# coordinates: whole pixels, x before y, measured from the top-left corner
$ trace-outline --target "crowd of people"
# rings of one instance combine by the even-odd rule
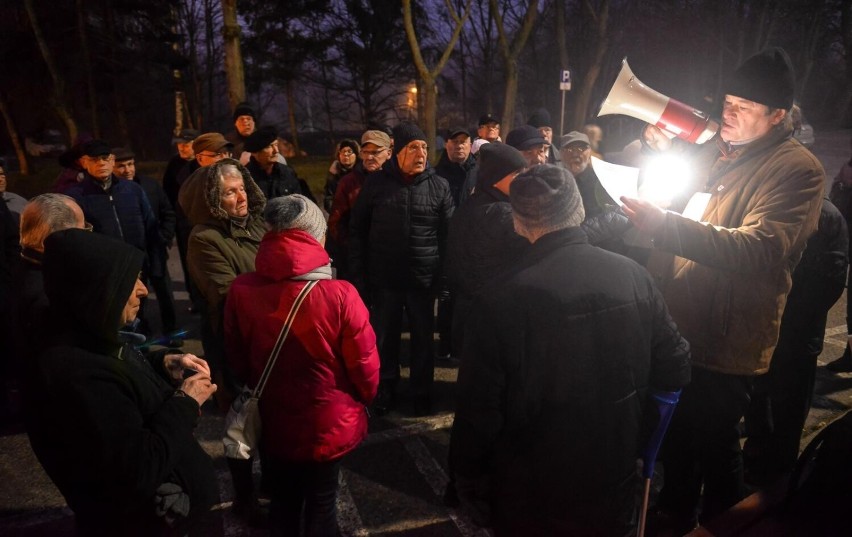
[[[542,108],[502,138],[497,117],[482,115],[476,134],[463,127],[448,129],[439,162],[430,165],[425,133],[413,123],[373,128],[337,144],[320,203],[281,155],[277,129],[257,125],[253,108],[244,102],[235,108],[232,133],[181,131],[161,182],[136,174],[134,152],[96,140],[81,140],[61,160],[67,166],[52,193],[0,204],[0,230],[5,246],[2,293],[17,353],[24,394],[24,417],[34,452],[75,513],[80,534],[170,535],[203,532],[218,496],[210,457],[191,434],[203,407],[225,413],[243,385],[257,385],[274,348],[281,349],[260,402],[262,491],[270,498],[268,523],[273,535],[338,535],[336,501],[342,460],[366,437],[369,416],[397,412],[420,416],[432,415],[435,360],[460,363],[448,465],[451,479],[444,501],[500,535],[628,535],[638,524],[636,460],[656,423],[648,402],[655,392],[681,392],[661,453],[665,481],[650,520],[654,530],[684,534],[743,500],[747,481],[762,486],[787,476],[795,465],[829,310],[847,284],[852,173],[841,171],[829,202],[820,161],[791,137],[795,78],[787,53],[774,47],[745,60],[726,80],[720,132],[712,142],[687,148],[650,125],[640,134],[638,159],[675,151],[692,161],[697,174],[691,193],[663,208],[640,198],[613,199],[597,177],[592,157],[601,158],[602,131],[594,124],[554,139],[553,123]],[[193,312],[200,313],[203,357],[180,352],[172,287],[165,260],[176,241]],[[235,512],[256,523],[263,516],[249,460],[229,459]],[[144,311],[148,284],[157,296],[166,349],[144,353],[150,314]],[[305,298],[282,344],[279,333],[298,295]],[[408,381],[403,381],[402,332],[409,332]],[[681,214],[688,201],[704,201],[696,219]],[[830,368],[852,370],[849,351]],[[740,449],[742,419],[749,439]]]

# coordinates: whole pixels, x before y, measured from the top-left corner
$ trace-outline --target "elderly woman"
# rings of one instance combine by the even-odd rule
[[[347,174],[352,170],[359,159],[360,147],[357,141],[350,139],[343,139],[338,143],[336,147],[334,160],[330,166],[327,175],[323,198],[323,206],[326,212],[330,213],[336,190],[341,178]]]
[[[255,387],[295,298],[310,280],[319,280],[299,309],[260,399],[259,407],[263,431],[260,450],[265,485],[271,497],[270,512],[272,535],[298,535],[303,507],[306,515],[306,534],[313,536],[337,535],[336,499],[341,458],[356,447],[367,434],[367,406],[375,396],[378,387],[379,357],[367,310],[355,288],[348,282],[331,279],[330,260],[323,246],[327,226],[320,209],[302,195],[292,195],[269,200],[264,215],[269,230],[262,240],[256,259],[257,272],[237,276],[228,294],[225,312],[226,355],[235,374]]]
[[[50,234],[45,241],[43,264],[44,284],[57,330],[55,343],[39,356],[34,368],[32,405],[27,426],[35,454],[72,509],[81,535],[129,535],[133,536],[184,535],[219,497],[212,462],[192,434],[200,415],[200,407],[216,389],[205,361],[191,355],[153,353],[145,358],[133,347],[124,344],[119,329],[134,320],[147,290],[138,278],[145,253],[116,239],[78,229],[67,229]]]

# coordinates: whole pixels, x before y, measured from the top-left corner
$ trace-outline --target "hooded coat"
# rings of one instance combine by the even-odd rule
[[[264,230],[261,215],[266,203],[265,197],[246,169],[234,159],[224,159],[216,163],[196,170],[184,183],[179,193],[180,205],[193,227],[188,240],[187,262],[191,278],[206,301],[214,332],[220,333],[220,324],[226,295],[231,284],[238,274],[255,271],[254,259]],[[236,224],[220,206],[221,180],[221,167],[228,164],[235,165],[243,177],[248,203],[248,219],[244,227]]]
[[[35,394],[28,431],[35,454],[76,515],[79,526],[96,534],[151,535],[160,524],[153,511],[157,488],[168,482],[178,486],[189,496],[189,515],[204,513],[219,496],[211,460],[192,435],[201,411],[195,399],[175,395],[175,387],[166,380],[161,353],[148,362],[133,348],[121,344],[119,333],[123,310],[130,297],[142,265],[143,252],[109,237],[73,229],[52,233],[45,242],[44,283],[54,317],[63,321],[56,325],[65,328],[56,345],[46,350],[38,359],[33,381]]]
[[[705,190],[711,196],[699,223],[668,211],[663,226],[654,235],[654,247],[648,266],[664,295],[672,316],[691,346],[694,365],[721,373],[737,375],[753,375],[766,373],[778,337],[781,318],[792,283],[791,275],[818,223],[824,187],[824,171],[820,162],[791,135],[791,128],[782,123],[761,138],[734,151],[709,144],[703,157],[711,159]]]
[[[505,529],[505,535],[627,535],[635,491],[636,463],[647,395],[650,389],[675,390],[689,382],[689,347],[668,315],[665,303],[647,273],[634,261],[589,245],[582,229],[569,228],[546,234],[528,248],[518,269],[485,289],[475,303],[465,336],[464,359],[459,373],[457,409],[450,444],[450,463],[459,480],[477,480],[486,486],[495,528]]]
[[[266,455],[281,460],[299,462],[322,462],[337,459],[355,448],[366,435],[368,422],[365,406],[374,398],[378,385],[379,361],[375,335],[369,321],[369,314],[353,285],[341,280],[321,279],[301,306],[260,399],[259,407],[263,426],[262,449]],[[313,237],[301,230],[267,232],[262,241],[256,259],[257,271],[238,276],[232,285],[226,302],[225,325],[227,359],[235,374],[252,386],[256,386],[292,304],[307,281],[292,279],[329,264],[328,254]]]

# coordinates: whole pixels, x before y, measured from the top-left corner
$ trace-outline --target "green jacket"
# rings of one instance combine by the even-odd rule
[[[190,276],[206,301],[212,327],[215,333],[220,333],[225,298],[232,282],[238,274],[255,271],[255,257],[262,237],[265,232],[261,216],[266,199],[245,168],[234,159],[225,159],[212,165],[198,169],[186,180],[179,193],[179,202],[193,227],[188,240],[187,262]],[[235,224],[219,206],[221,167],[228,164],[236,166],[243,175],[248,199],[249,217],[244,227]]]
[[[699,223],[672,212],[667,213],[664,226],[653,236],[655,249],[647,265],[663,293],[671,314],[683,335],[691,344],[693,365],[726,374],[751,375],[766,373],[777,340],[781,317],[791,285],[791,274],[818,222],[824,189],[824,169],[816,157],[790,136],[792,131],[781,124],[762,138],[728,154],[711,144],[704,156],[714,158],[701,181],[711,198]]]

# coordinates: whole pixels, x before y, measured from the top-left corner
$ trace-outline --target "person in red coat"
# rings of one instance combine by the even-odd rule
[[[262,239],[256,258],[256,271],[238,276],[229,290],[225,310],[226,356],[236,376],[256,386],[295,297],[310,280],[320,280],[301,305],[259,402],[263,434],[260,448],[264,482],[271,498],[270,517],[272,535],[299,535],[300,516],[304,507],[306,535],[337,535],[336,500],[341,459],[356,447],[367,434],[368,422],[366,407],[376,395],[379,378],[379,361],[375,334],[369,322],[369,314],[356,289],[348,282],[331,279],[330,259],[323,247],[327,227],[320,208],[299,194],[270,199],[263,214],[269,230]]]

